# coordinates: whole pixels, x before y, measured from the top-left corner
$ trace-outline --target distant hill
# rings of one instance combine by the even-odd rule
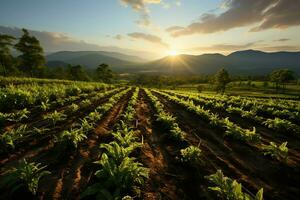
[[[221,68],[224,68],[228,70],[233,74],[248,75],[261,75],[269,73],[275,69],[282,68],[288,68],[294,71],[298,74],[300,74],[300,52],[280,52],[268,53],[260,51],[250,50],[244,51],[238,51],[226,56],[219,54],[188,55],[179,55],[175,57],[169,56],[161,59],[146,63],[135,70],[145,71],[151,73],[160,73],[183,74],[181,73],[190,74],[212,74]]]
[[[61,52],[56,52],[48,55],[46,56],[47,64],[48,67],[55,67],[56,62],[60,66],[64,66],[64,63],[76,65],[82,65],[87,68],[90,69],[94,69],[100,65],[101,63],[105,63],[110,65],[114,71],[118,71],[122,70],[127,67],[126,66],[136,65],[139,63],[144,62],[146,61],[136,56],[132,56],[115,52],[95,51],[59,51]]]
[[[124,73],[142,73],[187,74],[212,74],[221,68],[226,68],[231,74],[248,75],[264,75],[269,73],[275,69],[282,68],[288,68],[294,71],[298,74],[300,74],[300,52],[278,52],[270,53],[253,50],[247,50],[241,51],[234,52],[226,56],[219,54],[187,55],[169,56],[149,62],[142,62],[142,60],[137,57],[112,52],[94,51],[82,51],[78,52],[64,51],[51,54],[47,56],[47,62],[52,61],[74,64],[79,64],[91,69],[96,68],[99,64],[104,63],[111,65],[113,70]]]

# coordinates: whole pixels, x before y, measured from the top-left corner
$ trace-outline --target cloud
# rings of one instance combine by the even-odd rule
[[[163,40],[159,37],[154,35],[142,33],[136,32],[132,33],[129,33],[128,36],[133,38],[135,39],[139,39],[144,40],[149,42],[158,44],[167,48],[169,47],[169,45],[162,41]]]
[[[282,39],[277,39],[272,41],[279,42],[283,42],[290,41],[290,39],[286,38],[280,38]]]
[[[159,4],[163,1],[161,0],[119,0],[121,1],[123,5],[131,7],[134,10],[140,13],[140,19],[136,22],[140,25],[147,26],[151,24],[150,20],[149,11],[146,6],[148,4]]]
[[[118,34],[113,37],[113,38],[118,40],[122,40],[123,38],[123,36],[119,34]]]
[[[179,31],[184,29],[184,27],[178,26],[174,26],[167,28],[166,31],[169,32]]]
[[[300,46],[292,45],[284,45],[280,46],[267,46],[259,48],[260,50],[265,51],[273,52],[282,51],[300,51]]]
[[[66,34],[55,32],[39,31],[33,30],[29,30],[30,34],[31,34],[38,38],[45,52],[51,52],[65,50],[71,50],[75,51],[84,50],[97,50],[101,49],[101,47],[95,44],[86,43],[85,41],[76,39],[71,37]],[[21,37],[23,31],[19,28],[15,28],[0,26],[0,33],[8,34],[13,36],[17,38]]]
[[[200,47],[195,47],[188,50],[194,51],[215,52],[230,52],[235,51],[248,49],[255,46],[258,43],[263,41],[258,41],[256,42],[252,42],[244,44],[239,45],[229,44],[218,44],[210,46]]]
[[[197,54],[200,52],[201,53],[223,53],[227,54],[232,52],[244,50],[251,49],[259,50],[268,52],[287,51],[300,51],[300,46],[298,45],[287,45],[273,46],[269,44],[265,44],[263,40],[258,40],[260,41],[251,42],[244,44],[217,44],[209,46],[196,47],[183,50],[185,52],[193,52]]]
[[[234,28],[247,26],[252,25],[256,25],[249,31],[261,31],[266,29],[275,28],[287,28],[291,26],[295,26],[300,25],[300,14],[299,10],[300,6],[300,0],[226,0],[223,4],[223,8],[227,8],[226,11],[218,15],[210,13],[206,13],[201,16],[200,19],[193,23],[182,29],[171,31],[172,36],[176,37],[198,33],[206,34],[229,30]]]
[[[124,48],[122,48],[115,46],[103,46],[95,44],[88,43],[82,40],[79,40],[67,35],[62,33],[42,31],[32,30],[28,30],[31,34],[38,38],[45,52],[68,51],[102,51],[117,52],[129,55],[133,55],[150,60],[155,58],[159,58],[161,56],[159,53],[140,50],[136,50]],[[0,34],[8,34],[13,36],[17,38],[21,37],[23,31],[19,28],[14,28],[10,27],[0,26]]]

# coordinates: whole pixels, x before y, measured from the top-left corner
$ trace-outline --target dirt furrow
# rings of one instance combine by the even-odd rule
[[[204,149],[208,159],[218,168],[223,170],[226,175],[239,180],[244,183],[243,185],[247,187],[252,191],[257,191],[260,187],[264,187],[267,199],[280,199],[284,198],[295,199],[299,196],[299,191],[297,191],[297,185],[300,181],[300,175],[299,170],[278,164],[279,163],[266,158],[259,152],[258,152],[250,146],[228,139],[224,140],[221,132],[212,130],[209,126],[198,117],[181,106],[167,100],[162,96],[156,93],[155,95],[162,101],[170,113],[177,117],[179,123],[183,130],[189,134],[187,139],[195,144],[196,139],[191,139],[196,133],[201,140],[201,144]]]
[[[143,137],[144,144],[139,158],[144,165],[149,168],[150,172],[148,181],[146,183],[144,188],[142,189],[143,193],[142,199],[168,199],[172,200],[181,199],[203,199],[204,194],[202,192],[201,186],[199,182],[197,174],[193,174],[191,169],[181,164],[178,159],[179,152],[182,145],[172,141],[167,138],[167,133],[162,131],[159,126],[155,121],[154,110],[150,105],[149,100],[143,90],[140,91],[138,104],[136,108],[138,124],[137,128]]]

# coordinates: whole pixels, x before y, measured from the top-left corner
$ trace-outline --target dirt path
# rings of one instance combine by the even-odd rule
[[[149,100],[143,90],[141,90],[139,96],[139,100],[136,108],[138,124],[137,128],[143,137],[144,145],[141,151],[141,156],[139,158],[145,167],[149,168],[150,172],[148,181],[143,189],[142,199],[152,200],[155,199],[168,199],[172,200],[181,199],[203,199],[203,195],[201,187],[197,178],[197,174],[192,174],[192,170],[187,167],[182,165],[178,160],[179,151],[183,145],[170,141],[167,137],[167,133],[163,132],[155,121],[154,110],[149,104]]]

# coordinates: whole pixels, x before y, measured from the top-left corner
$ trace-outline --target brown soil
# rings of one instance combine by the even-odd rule
[[[88,138],[84,142],[80,144],[74,154],[68,158],[63,159],[68,161],[68,162],[58,167],[58,169],[52,169],[56,172],[48,177],[49,181],[53,183],[55,187],[48,187],[44,189],[42,193],[44,194],[43,198],[48,199],[79,199],[80,193],[83,192],[95,171],[95,166],[93,166],[93,162],[99,159],[101,155],[101,149],[99,148],[99,144],[111,139],[110,132],[115,123],[119,120],[121,114],[126,106],[126,105],[131,94],[130,92],[122,98],[119,101],[105,116],[98,124],[94,131],[88,135]],[[52,163],[49,160],[45,163]],[[55,164],[55,168],[58,166]],[[48,158],[50,156],[45,156]]]
[[[210,173],[214,173],[218,169],[222,169],[225,175],[236,179],[243,183],[245,187],[250,189],[254,194],[259,188],[263,187],[265,192],[265,199],[298,199],[300,192],[297,185],[300,185],[300,173],[299,168],[283,165],[264,156],[253,147],[230,139],[223,138],[223,133],[218,130],[211,129],[207,123],[203,121],[197,116],[181,106],[166,100],[167,99],[156,93],[155,94],[165,106],[166,109],[172,114],[177,117],[180,127],[187,133],[187,140],[197,146],[199,138],[201,142],[201,146],[205,153],[205,157],[208,163],[210,163],[211,167],[204,169]]]
[[[162,130],[157,122],[155,122],[154,110],[150,104],[149,100],[146,96],[145,92],[142,90],[139,95],[139,100],[136,107],[138,124],[137,127],[142,137],[144,142],[139,159],[143,163],[145,167],[149,168],[149,178],[142,190],[142,199],[170,199],[174,200],[179,199],[205,199],[201,182],[200,183],[201,178],[197,172],[193,168],[184,165],[179,162],[178,157],[180,149],[186,147],[187,144],[181,144],[168,139],[168,133]]]
[[[72,126],[88,113],[94,110],[97,106],[102,104],[107,101],[112,94],[108,96],[103,98],[98,101],[88,108],[78,110],[67,118],[64,122],[58,122],[55,128],[52,128],[52,125],[45,121],[41,121],[37,127],[42,128],[50,128],[51,130],[47,132],[42,135],[33,135],[24,139],[16,144],[14,149],[10,152],[0,154],[0,166],[6,165],[9,162],[18,160],[22,158],[30,158],[38,153],[46,153],[50,147],[53,147],[53,140],[58,133],[71,127]]]

